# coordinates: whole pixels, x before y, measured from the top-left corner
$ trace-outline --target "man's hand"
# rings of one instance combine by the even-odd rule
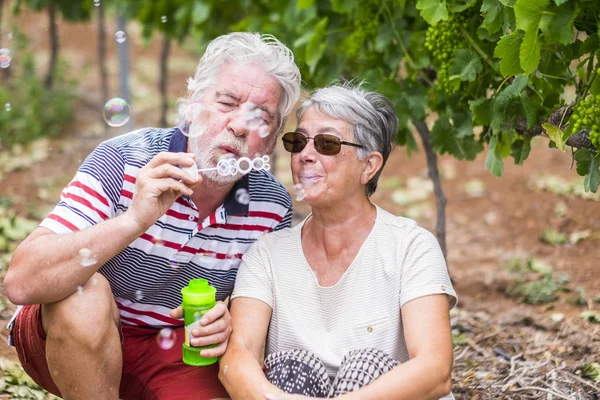
[[[190,345],[196,347],[201,347],[216,344],[214,348],[202,350],[200,354],[204,357],[208,358],[221,356],[225,353],[230,335],[232,331],[231,324],[231,317],[227,306],[222,302],[217,302],[215,306],[202,317],[199,322],[200,326],[193,328],[191,332]],[[179,319],[183,318],[183,311],[182,307],[178,307],[170,312],[170,316],[175,319]]]
[[[140,229],[144,231],[154,224],[171,206],[179,196],[184,195],[192,196],[193,190],[189,187],[198,183],[199,177],[191,177],[184,171],[176,166],[188,167],[194,164],[194,155],[190,153],[180,153],[160,152],[150,162],[141,169],[136,181],[135,192],[133,196],[132,203],[125,215],[130,216]]]

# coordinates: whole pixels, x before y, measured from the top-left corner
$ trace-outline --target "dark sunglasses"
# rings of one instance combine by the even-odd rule
[[[318,153],[324,155],[335,155],[339,153],[342,145],[348,145],[360,148],[364,147],[359,144],[343,141],[336,136],[324,134],[319,134],[312,138],[309,137],[299,132],[288,132],[283,135],[282,139],[285,150],[291,153],[299,153],[304,149],[309,140],[314,140],[314,146]]]

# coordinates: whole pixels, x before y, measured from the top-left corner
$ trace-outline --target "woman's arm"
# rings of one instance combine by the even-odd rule
[[[381,399],[438,399],[450,393],[451,389],[451,375],[453,364],[453,352],[449,314],[449,304],[448,295],[440,294],[417,298],[406,303],[401,309],[405,337],[410,360],[396,367],[376,380],[357,391],[341,396],[349,400],[362,399],[376,400]]]
[[[280,389],[268,382],[262,370],[266,338],[272,311],[271,307],[262,301],[253,298],[239,297],[233,300],[231,306],[232,332],[226,352],[220,361],[219,378],[233,400],[248,399],[265,400],[265,393],[284,393]]]

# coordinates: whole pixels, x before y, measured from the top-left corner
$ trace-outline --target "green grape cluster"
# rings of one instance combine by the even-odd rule
[[[343,47],[346,54],[351,57],[356,57],[360,56],[361,50],[366,42],[375,38],[378,32],[380,23],[378,16],[378,10],[377,3],[372,0],[361,0],[359,3],[360,6],[358,11],[354,14],[353,23],[353,28],[352,33],[345,38],[343,42]]]
[[[455,50],[460,47],[462,39],[462,35],[459,29],[468,27],[466,18],[460,14],[452,14],[448,20],[438,22],[427,29],[425,41],[425,47],[432,53],[434,60],[434,65],[436,66],[438,86],[448,94],[452,94],[458,90],[458,85],[450,82],[448,72],[449,64]]]
[[[573,131],[577,132],[581,129],[585,129],[589,130],[589,136],[592,143],[596,149],[600,150],[600,95],[592,96],[594,95],[589,95],[584,99],[580,100],[575,107],[570,119],[573,123]]]

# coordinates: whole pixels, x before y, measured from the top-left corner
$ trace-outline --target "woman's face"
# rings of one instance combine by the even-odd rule
[[[359,181],[366,162],[358,160],[357,147],[346,145],[342,145],[339,153],[335,155],[322,155],[316,151],[313,139],[308,141],[304,149],[298,153],[291,153],[291,166],[294,184],[302,184],[304,191],[304,200],[311,206],[319,205],[326,206],[336,204],[341,205],[340,201],[346,200],[353,196],[365,196],[364,185]],[[333,135],[344,141],[355,143],[352,132],[352,127],[348,122],[328,116],[318,111],[314,108],[310,108],[304,112],[296,130],[309,138],[313,138],[319,134]]]

